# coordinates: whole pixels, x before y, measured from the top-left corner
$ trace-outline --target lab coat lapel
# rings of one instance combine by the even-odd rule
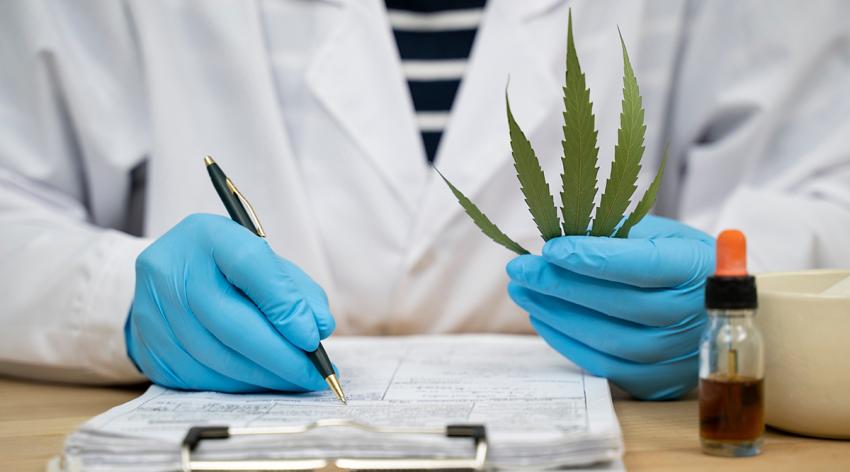
[[[398,199],[415,212],[428,172],[424,150],[415,121],[413,107],[400,64],[396,47],[384,8],[380,3],[339,0],[337,4],[343,9],[339,25],[322,46],[307,72],[308,85],[318,99],[337,120],[371,162],[377,172],[381,174]],[[338,156],[343,159],[349,156]]]
[[[533,134],[552,107],[557,105],[558,78],[555,71],[547,69],[546,58],[553,54],[552,49],[563,49],[563,40],[559,37],[541,44],[531,42],[528,36],[529,19],[564,0],[529,0],[521,2],[492,0],[489,4],[482,22],[471,58],[452,112],[451,120],[442,140],[435,165],[451,182],[472,199],[493,175],[511,162],[505,103],[505,91],[510,77],[509,93],[513,112],[522,129],[529,135]],[[423,208],[414,233],[418,239],[410,256],[416,260],[450,220],[457,217],[462,210],[442,180],[432,175],[429,180]]]

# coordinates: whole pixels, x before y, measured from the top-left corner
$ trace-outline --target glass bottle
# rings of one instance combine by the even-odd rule
[[[717,240],[717,273],[708,279],[706,286],[706,305],[709,323],[701,338],[699,378],[700,438],[703,451],[708,454],[726,456],[752,456],[760,453],[763,445],[764,419],[764,350],[762,337],[754,322],[757,305],[755,279],[746,273],[745,239],[738,231],[724,231]]]

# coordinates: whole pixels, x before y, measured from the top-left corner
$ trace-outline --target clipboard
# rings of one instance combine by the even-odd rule
[[[450,470],[481,471],[485,469],[488,447],[486,428],[479,424],[466,424],[450,425],[440,428],[402,428],[378,427],[346,419],[325,419],[303,425],[267,427],[198,426],[190,428],[182,441],[180,455],[182,472],[205,471],[357,471],[418,470]],[[230,439],[234,437],[301,434],[321,428],[351,428],[372,433],[399,435],[425,435],[438,436],[460,440],[470,440],[474,446],[474,454],[469,457],[445,458],[356,458],[334,457],[313,459],[237,460],[220,460],[208,461],[193,459],[192,454],[202,441]]]

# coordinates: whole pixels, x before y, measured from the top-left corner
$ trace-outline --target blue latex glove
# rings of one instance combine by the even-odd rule
[[[238,224],[224,217],[212,215],[191,215],[149,246],[137,259],[135,295],[125,330],[128,354],[142,372],[157,384],[180,389],[242,392],[266,390],[299,391],[324,389],[326,384],[304,353],[317,348],[321,338],[329,336],[336,327],[324,291],[294,264],[277,256],[266,242]]]
[[[517,257],[508,264],[507,271],[511,279],[508,289],[511,298],[530,314],[532,326],[555,349],[592,374],[606,377],[637,398],[654,400],[676,398],[691,390],[698,380],[698,343],[706,321],[703,290],[705,279],[714,269],[714,239],[702,232],[669,219],[649,216],[634,227],[628,239],[573,236],[556,238],[547,242],[541,256],[527,255]]]

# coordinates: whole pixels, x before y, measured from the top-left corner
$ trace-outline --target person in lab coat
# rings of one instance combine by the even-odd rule
[[[484,10],[471,55],[433,164],[476,202],[507,234],[539,255],[516,257],[482,236],[429,165],[383,2],[354,0],[88,1],[14,0],[0,3],[0,288],[0,373],[27,377],[90,383],[136,382],[146,377],[169,387],[231,391],[317,389],[324,385],[302,353],[330,334],[392,334],[482,332],[538,333],[558,352],[642,399],[675,398],[696,385],[697,341],[704,322],[702,280],[713,271],[713,238],[718,229],[737,226],[748,235],[751,268],[761,271],[850,265],[850,22],[850,3],[837,1],[636,1],[490,0]],[[563,68],[567,11],[571,6],[578,50],[593,98],[600,148],[600,187],[613,155],[622,91],[622,58],[616,27],[621,29],[640,83],[648,125],[641,189],[658,168],[662,147],[669,142],[670,154],[656,210],[624,240],[566,236],[543,245],[522,200],[511,163],[503,96],[508,75],[513,112],[533,143],[551,183],[560,172]],[[226,218],[202,166],[204,154],[212,154],[254,204],[269,237],[266,243]]]

